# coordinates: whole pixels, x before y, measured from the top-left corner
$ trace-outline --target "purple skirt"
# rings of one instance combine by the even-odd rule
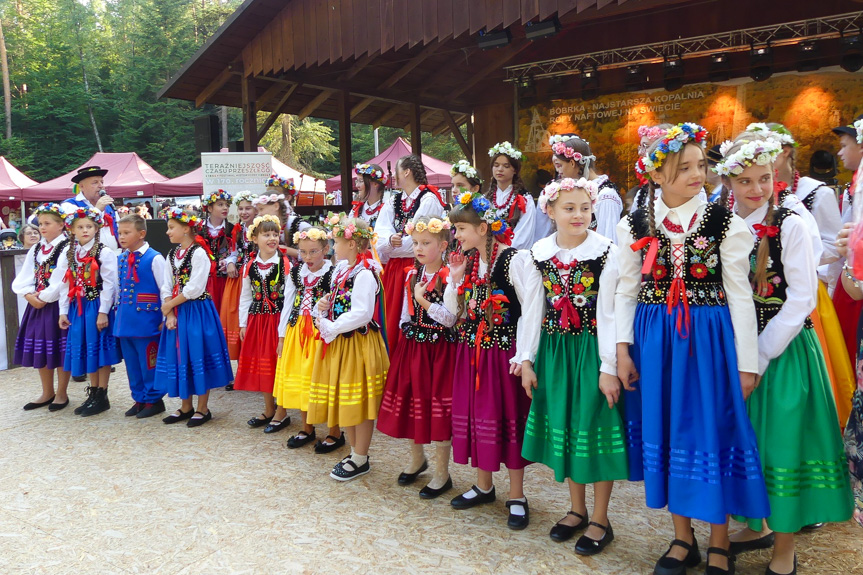
[[[477,371],[472,363],[477,350],[465,343],[458,343],[454,371],[452,413],[453,436],[452,443],[453,458],[456,463],[471,465],[490,472],[499,471],[501,463],[509,469],[521,469],[531,463],[521,456],[526,423],[530,408],[530,400],[522,387],[520,378],[509,374],[509,359],[515,352],[515,343],[511,350],[505,351],[496,345],[490,349],[481,351],[479,361],[480,380],[478,390],[476,377]]]
[[[56,369],[63,368],[66,346],[67,330],[61,330],[59,326],[59,306],[57,302],[51,302],[39,310],[27,304],[21,323],[19,331],[15,344],[14,359],[15,363],[26,367]]]

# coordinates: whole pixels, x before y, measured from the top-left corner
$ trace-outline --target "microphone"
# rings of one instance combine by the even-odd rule
[[[104,189],[100,189],[100,190],[98,193],[99,199],[108,195],[106,190]],[[113,205],[113,201],[112,199],[111,205]]]

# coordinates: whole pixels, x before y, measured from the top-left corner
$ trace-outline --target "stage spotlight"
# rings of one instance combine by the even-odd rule
[[[534,84],[534,79],[530,76],[524,76],[518,80],[517,84],[519,88],[524,89],[528,89],[532,88]]]
[[[645,87],[647,79],[646,74],[642,65],[633,65],[626,68],[626,75],[625,86],[627,91],[631,91],[633,92],[643,90]]]
[[[525,35],[528,40],[537,40],[555,35],[561,28],[561,24],[556,16],[548,20],[536,23],[528,22],[525,27]]]
[[[807,41],[799,44],[797,50],[797,71],[802,73],[805,72],[811,72],[817,70],[821,67],[820,49],[818,44],[813,41]]]
[[[719,54],[714,54],[711,58],[708,74],[709,81],[714,83],[726,81],[730,79],[730,68],[729,55],[721,53]]]
[[[581,72],[581,87],[582,99],[587,100],[595,98],[598,94],[600,82],[599,79],[599,72],[595,66],[585,66]]]
[[[678,55],[674,55],[666,58],[663,64],[663,70],[664,86],[667,91],[674,91],[680,89],[684,82],[684,64],[682,58]]]
[[[478,46],[484,50],[496,48],[508,45],[511,40],[511,32],[507,29],[489,33],[481,30],[478,40]]]
[[[840,66],[845,70],[849,72],[856,72],[863,68],[863,38],[859,33],[851,36],[844,36],[841,41],[842,47],[842,52],[840,62]]]
[[[771,77],[773,73],[773,57],[772,48],[768,45],[756,47],[753,46],[750,52],[750,77],[756,81],[764,81]]]

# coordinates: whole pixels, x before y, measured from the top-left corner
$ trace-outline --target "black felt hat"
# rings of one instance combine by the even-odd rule
[[[851,124],[837,127],[832,129],[832,132],[838,136],[844,135],[848,135],[856,139],[857,135],[856,129],[854,127],[852,121]],[[854,120],[855,121],[863,119],[863,114],[857,116]]]
[[[87,178],[92,177],[104,177],[108,173],[108,169],[103,169],[98,166],[90,166],[79,169],[77,174],[72,177],[72,182],[77,183]]]

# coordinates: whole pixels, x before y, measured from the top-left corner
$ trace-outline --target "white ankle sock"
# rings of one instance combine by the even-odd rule
[[[512,504],[509,508],[510,513],[514,515],[522,516],[526,515],[526,511],[524,505]],[[523,498],[512,499],[509,501],[516,501],[525,503],[527,502],[526,497],[521,497]]]
[[[472,499],[478,496],[477,495],[476,490],[472,489],[462,495],[463,499]],[[493,487],[487,490],[484,490],[476,485],[476,489],[480,491],[481,493],[486,494],[490,493],[492,491]]]
[[[354,453],[352,453],[350,458],[353,463],[360,467],[365,464],[368,460],[368,455],[361,455]]]

